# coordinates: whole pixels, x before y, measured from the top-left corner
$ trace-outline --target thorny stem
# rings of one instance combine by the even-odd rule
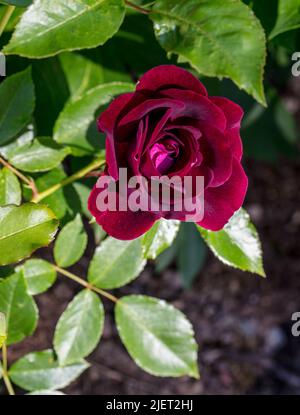
[[[91,290],[110,300],[115,303],[119,300],[116,297],[109,293],[94,286],[85,280],[66,270],[55,265],[54,267],[56,271],[60,274],[65,276],[70,279],[85,287],[86,288]]]
[[[28,178],[12,166],[4,159],[1,156],[0,158],[0,163],[6,167],[11,171],[18,177],[26,184],[30,187],[33,193],[34,197],[36,197],[38,193],[36,186],[33,180],[32,180]]]
[[[6,10],[0,23],[0,37],[4,31],[7,24],[15,9],[17,7],[15,6],[9,5],[11,6],[7,6]]]
[[[139,6],[131,2],[132,1],[125,0],[125,4],[130,7],[134,9],[143,14],[149,15],[150,11]]]
[[[9,378],[8,372],[7,357],[7,347],[5,341],[2,348],[2,361],[3,379],[7,389],[9,395],[15,395],[15,393],[13,387]]]
[[[87,166],[70,176],[63,180],[59,183],[56,184],[44,191],[38,194],[34,195],[33,199],[32,197],[32,202],[37,203],[49,196],[58,190],[74,182],[75,181],[80,179],[84,177],[89,173],[94,170],[102,166],[106,162],[103,160],[95,160]]]

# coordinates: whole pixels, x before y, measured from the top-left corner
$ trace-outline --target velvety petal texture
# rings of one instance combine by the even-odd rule
[[[240,106],[224,97],[209,97],[204,85],[188,71],[173,65],[163,65],[151,69],[141,77],[134,92],[118,96],[101,115],[98,121],[99,130],[106,134],[106,167],[104,176],[113,178],[115,185],[116,209],[104,208],[99,209],[97,205],[105,190],[96,185],[90,195],[88,206],[91,213],[108,234],[116,238],[126,240],[137,238],[146,232],[159,218],[195,221],[204,228],[214,231],[221,230],[234,213],[242,206],[247,189],[248,181],[241,164],[241,160],[243,151],[240,130],[243,111]],[[133,190],[129,183],[133,177],[143,178],[144,181],[140,188],[141,199],[140,208],[135,210],[118,208],[123,202],[133,196]],[[162,204],[160,190],[154,198],[147,186],[154,177],[160,179],[165,178],[171,181],[164,184],[171,193],[169,206]],[[198,210],[179,209],[175,194],[187,197],[196,204],[202,203],[203,216],[199,221]],[[176,178],[183,179],[191,177],[190,195],[176,183]],[[120,169],[126,169],[128,179],[126,192],[120,190]],[[200,192],[196,183],[198,177],[203,178],[203,188]],[[155,199],[155,207],[145,204]]]

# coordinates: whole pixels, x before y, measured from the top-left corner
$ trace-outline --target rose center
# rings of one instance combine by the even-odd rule
[[[179,155],[179,143],[175,139],[171,138],[166,138],[158,142],[153,145],[150,150],[150,155],[152,162],[157,170],[158,170],[160,174],[164,174],[168,172],[168,170],[172,167],[176,160]]]

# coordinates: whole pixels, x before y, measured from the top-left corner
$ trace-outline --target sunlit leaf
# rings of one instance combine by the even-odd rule
[[[116,322],[119,333],[123,342],[131,356],[140,367],[151,374],[159,376],[171,376],[175,377],[187,375],[197,378],[199,377],[197,362],[197,345],[194,339],[194,333],[191,324],[181,312],[165,302],[151,297],[136,295],[132,295],[121,298],[117,303],[116,308]]]
[[[262,259],[262,252],[260,240],[257,232],[254,226],[251,222],[249,216],[245,210],[241,209],[235,213],[223,230],[216,232],[206,230],[198,226],[199,231],[213,252],[220,260],[226,264],[245,271],[249,271],[257,274],[261,276],[265,276]]]
[[[159,0],[154,3],[153,11],[150,15],[154,23],[154,27],[157,39],[160,43],[170,54],[174,53],[178,55],[179,62],[188,62],[200,73],[207,76],[229,77],[241,88],[245,90],[261,103],[265,104],[263,85],[263,69],[265,65],[265,35],[259,21],[247,6],[240,1],[232,0],[225,1],[221,0]]]
[[[35,58],[47,57],[65,51],[95,47],[104,43],[118,30],[123,20],[125,10],[123,0],[91,0],[87,1],[67,0],[36,0],[27,10],[22,17],[17,27],[9,44],[5,47],[4,52],[7,54],[16,54],[27,57]]]
[[[60,367],[52,350],[44,350],[46,351],[31,353],[25,356],[20,359],[12,365],[9,371],[9,376],[15,384],[26,390],[30,391],[43,390],[41,389],[52,390],[59,389],[65,387],[77,378],[85,370],[89,367],[88,363],[84,361],[77,362],[71,365]]]
[[[144,251],[141,240],[137,239],[129,241],[122,241],[109,237],[101,243],[101,244],[96,250],[88,271],[88,279],[90,283],[100,288],[112,289],[120,287],[130,282],[140,274],[146,263],[144,256]]]
[[[4,313],[6,317],[7,333],[7,344],[17,343],[24,339],[27,336],[31,335],[36,327],[38,317],[38,313],[36,305],[32,297],[28,294],[22,273],[19,272],[0,281],[0,312]]]
[[[104,320],[104,311],[102,303],[98,295],[88,290],[84,290],[75,297],[61,316],[57,325],[54,338],[54,347],[61,365],[65,365],[77,362],[91,353],[98,343],[103,330]]]
[[[58,222],[53,213],[48,207],[41,205],[37,205],[33,203],[27,203],[20,206],[11,205],[0,208],[0,265],[5,265],[16,262],[28,256],[37,249],[48,245],[53,239],[57,230]]]

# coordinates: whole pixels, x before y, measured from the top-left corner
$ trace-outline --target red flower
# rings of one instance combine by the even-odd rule
[[[236,210],[241,207],[246,193],[248,181],[241,164],[242,146],[240,135],[240,126],[243,112],[240,106],[223,97],[209,97],[203,84],[188,71],[172,65],[163,65],[150,70],[140,79],[135,92],[124,94],[115,99],[99,118],[99,129],[106,134],[106,169],[104,174],[113,177],[117,182],[119,178],[119,168],[127,168],[129,176],[144,176],[147,180],[154,176],[204,177],[204,217],[197,223],[204,228],[215,231],[222,229]],[[186,211],[156,209],[156,211],[119,211],[98,211],[96,200],[103,190],[94,186],[89,199],[89,210],[108,234],[119,239],[133,239],[145,233],[159,218],[186,220]],[[193,200],[198,196],[193,193]]]

